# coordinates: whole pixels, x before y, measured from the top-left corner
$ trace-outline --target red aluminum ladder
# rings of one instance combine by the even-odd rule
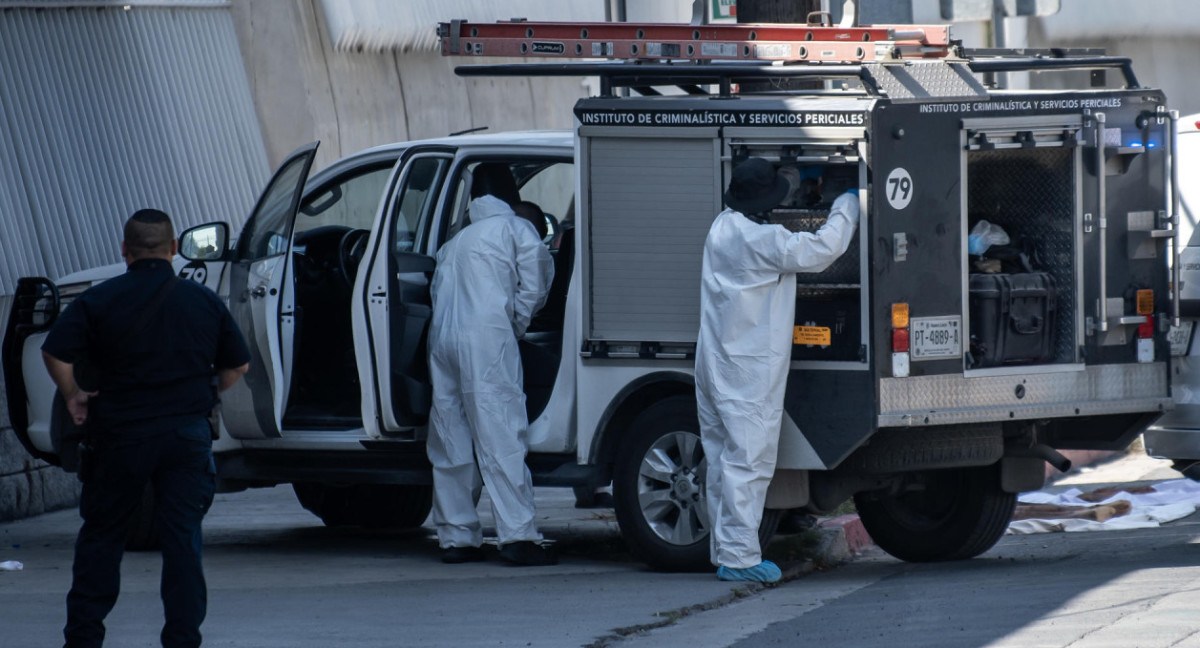
[[[533,22],[515,19],[493,23],[470,23],[462,19],[439,24],[438,32],[443,56],[544,57],[574,58],[768,61],[847,63],[877,62],[904,58],[942,58],[950,55],[952,47],[948,26],[880,25],[847,28],[798,24],[724,24],[690,25],[646,23]]]

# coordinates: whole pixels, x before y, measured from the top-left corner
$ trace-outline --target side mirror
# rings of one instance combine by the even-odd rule
[[[185,230],[180,237],[179,244],[179,255],[190,261],[216,261],[223,260],[226,256],[226,249],[229,239],[229,227],[224,221],[196,226]]]

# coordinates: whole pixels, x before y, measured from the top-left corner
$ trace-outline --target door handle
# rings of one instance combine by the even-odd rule
[[[1098,194],[1098,228],[1099,272],[1098,329],[1102,332],[1108,331],[1107,284],[1107,228],[1104,133],[1106,124],[1106,115],[1102,111],[1095,114],[1096,122],[1096,165],[1095,172],[1097,176]]]
[[[266,296],[267,292],[267,289],[265,285],[260,285],[253,289],[251,293],[252,297],[259,298]]]
[[[1170,198],[1168,205],[1170,210],[1168,217],[1171,235],[1170,240],[1172,266],[1171,273],[1171,288],[1170,295],[1172,302],[1171,321],[1174,326],[1180,326],[1181,285],[1180,250],[1179,200],[1178,179],[1177,132],[1179,114],[1177,110],[1167,111],[1167,138],[1168,150],[1166,154],[1168,171],[1166,181]]]

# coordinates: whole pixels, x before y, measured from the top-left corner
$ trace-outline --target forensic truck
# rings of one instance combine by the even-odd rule
[[[307,180],[313,144],[283,164],[236,239],[223,222],[183,232],[181,272],[225,296],[254,348],[254,369],[224,400],[215,454],[221,486],[230,489],[292,483],[301,502],[328,523],[419,526],[428,508],[429,469],[423,453],[429,402],[425,342],[429,320],[429,282],[438,248],[470,220],[468,196],[481,182],[493,193],[538,201],[550,215],[557,278],[545,313],[522,342],[534,483],[589,488],[612,483],[617,522],[633,554],[658,569],[688,569],[707,564],[709,523],[692,373],[699,322],[701,251],[734,165],[750,156],[764,158],[798,183],[819,174],[819,192],[795,191],[769,218],[792,231],[815,231],[840,193],[858,188],[861,223],[849,251],[824,272],[799,275],[791,362],[778,460],[760,535],[770,537],[783,510],[829,513],[851,498],[875,543],[896,557],[917,562],[969,558],[988,550],[1006,530],[1018,493],[1042,486],[1047,464],[1068,470],[1062,449],[1120,449],[1171,406],[1168,333],[1179,315],[1178,283],[1169,276],[1178,246],[1174,121],[1162,92],[1139,85],[1130,61],[1091,50],[967,50],[950,38],[949,26],[701,25],[539,23],[519,20],[497,23],[450,22],[438,26],[444,55],[593,59],[460,66],[459,76],[598,76],[599,94],[577,102],[572,132],[469,135],[380,147],[349,158]],[[40,456],[55,460],[48,385],[35,351],[65,300],[101,276],[72,280],[22,279],[3,345],[10,414],[19,436]],[[1054,74],[1065,89],[1006,91],[996,79],[1017,70]]]

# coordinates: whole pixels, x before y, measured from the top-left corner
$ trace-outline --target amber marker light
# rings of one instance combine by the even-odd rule
[[[1149,315],[1153,314],[1154,308],[1154,295],[1153,290],[1147,289],[1142,289],[1136,291],[1136,306],[1137,314],[1142,315]]]

